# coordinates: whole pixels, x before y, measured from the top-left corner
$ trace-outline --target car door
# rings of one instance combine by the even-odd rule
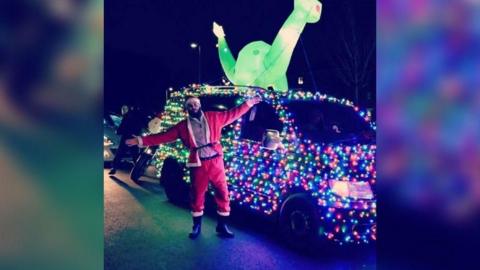
[[[320,145],[319,152],[314,153],[315,157],[323,161],[317,168],[311,168],[321,170],[324,179],[341,179],[353,181],[369,181],[373,185],[376,177],[375,162],[375,132],[363,118],[351,107],[339,104],[327,102],[315,103],[317,102],[298,102],[290,104],[290,107],[295,113],[299,132],[304,142],[308,141],[312,144],[316,145]]]
[[[283,126],[277,114],[271,104],[263,101],[249,110],[241,119],[240,126],[240,133],[238,138],[233,145],[233,153],[227,160],[227,176],[230,181],[231,196],[239,203],[247,205],[251,208],[270,214],[276,208],[275,203],[272,199],[274,193],[278,191],[278,186],[274,184],[276,174],[279,174],[278,169],[278,164],[281,158],[278,150],[270,150],[262,147],[262,141],[263,135],[267,129],[271,129],[282,131]]]
[[[375,132],[367,122],[363,119],[350,107],[342,106],[338,104],[326,103],[321,107],[325,117],[325,128],[324,137],[329,146],[333,149],[332,153],[334,153],[336,159],[345,161],[338,163],[344,175],[352,181],[368,181],[373,185],[376,179],[375,160],[376,145],[375,142]]]

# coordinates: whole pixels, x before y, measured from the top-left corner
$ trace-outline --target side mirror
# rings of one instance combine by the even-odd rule
[[[279,131],[271,129],[266,129],[263,135],[262,142],[262,146],[267,149],[272,150],[276,150],[281,144],[281,139]]]

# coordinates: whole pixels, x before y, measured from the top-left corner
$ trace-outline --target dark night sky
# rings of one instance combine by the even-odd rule
[[[252,41],[261,40],[271,44],[282,24],[293,9],[293,0],[246,0],[232,1],[200,0],[105,0],[105,110],[118,110],[123,103],[137,103],[150,109],[159,108],[163,105],[165,92],[168,87],[179,88],[196,81],[198,72],[198,52],[190,48],[190,43],[194,41],[202,45],[202,81],[220,85],[219,80],[223,74],[217,53],[216,38],[212,32],[212,22],[215,21],[224,27],[227,40],[235,58],[241,48]],[[345,86],[340,80],[335,70],[338,67],[330,57],[334,54],[344,55],[338,33],[349,29],[346,22],[348,8],[352,9],[355,26],[355,31],[363,42],[375,42],[375,0],[322,0],[323,10],[320,21],[314,24],[307,24],[302,35],[303,42],[319,91],[339,97],[345,97],[353,100],[353,90]],[[287,73],[290,88],[297,88],[297,77],[303,75],[306,89],[314,90],[300,40],[296,47]],[[367,89],[361,92],[362,104],[374,107],[375,97],[375,56],[370,63],[371,74],[369,84],[370,100],[367,100]]]

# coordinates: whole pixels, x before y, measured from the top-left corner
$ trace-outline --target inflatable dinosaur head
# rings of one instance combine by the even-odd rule
[[[300,12],[306,16],[306,19],[307,23],[315,23],[319,21],[321,15],[322,9],[322,5],[319,1],[315,0],[295,0],[294,3],[294,10],[298,12]]]

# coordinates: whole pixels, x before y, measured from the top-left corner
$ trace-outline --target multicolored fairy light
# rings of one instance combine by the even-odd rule
[[[230,196],[232,201],[268,215],[277,213],[285,197],[293,190],[302,190],[312,196],[318,204],[320,213],[320,223],[319,234],[338,243],[367,243],[376,239],[376,201],[372,191],[376,181],[375,156],[376,144],[356,144],[352,145],[317,143],[304,138],[295,123],[294,117],[285,104],[292,101],[307,101],[335,103],[349,107],[374,128],[370,114],[358,108],[350,101],[310,92],[289,92],[281,94],[259,88],[224,86],[204,86],[192,89],[187,88],[171,93],[161,118],[161,126],[165,130],[187,117],[182,107],[186,96],[213,96],[234,97],[239,105],[246,98],[258,94],[274,109],[283,127],[281,134],[284,149],[270,150],[262,147],[260,142],[240,138],[242,118],[231,124],[229,129],[222,137],[226,173],[229,183]],[[156,154],[156,165],[159,178],[164,161],[168,156],[178,160],[181,165],[187,161],[188,151],[179,140],[173,143],[161,145]],[[184,180],[190,182],[189,171],[184,168]]]

